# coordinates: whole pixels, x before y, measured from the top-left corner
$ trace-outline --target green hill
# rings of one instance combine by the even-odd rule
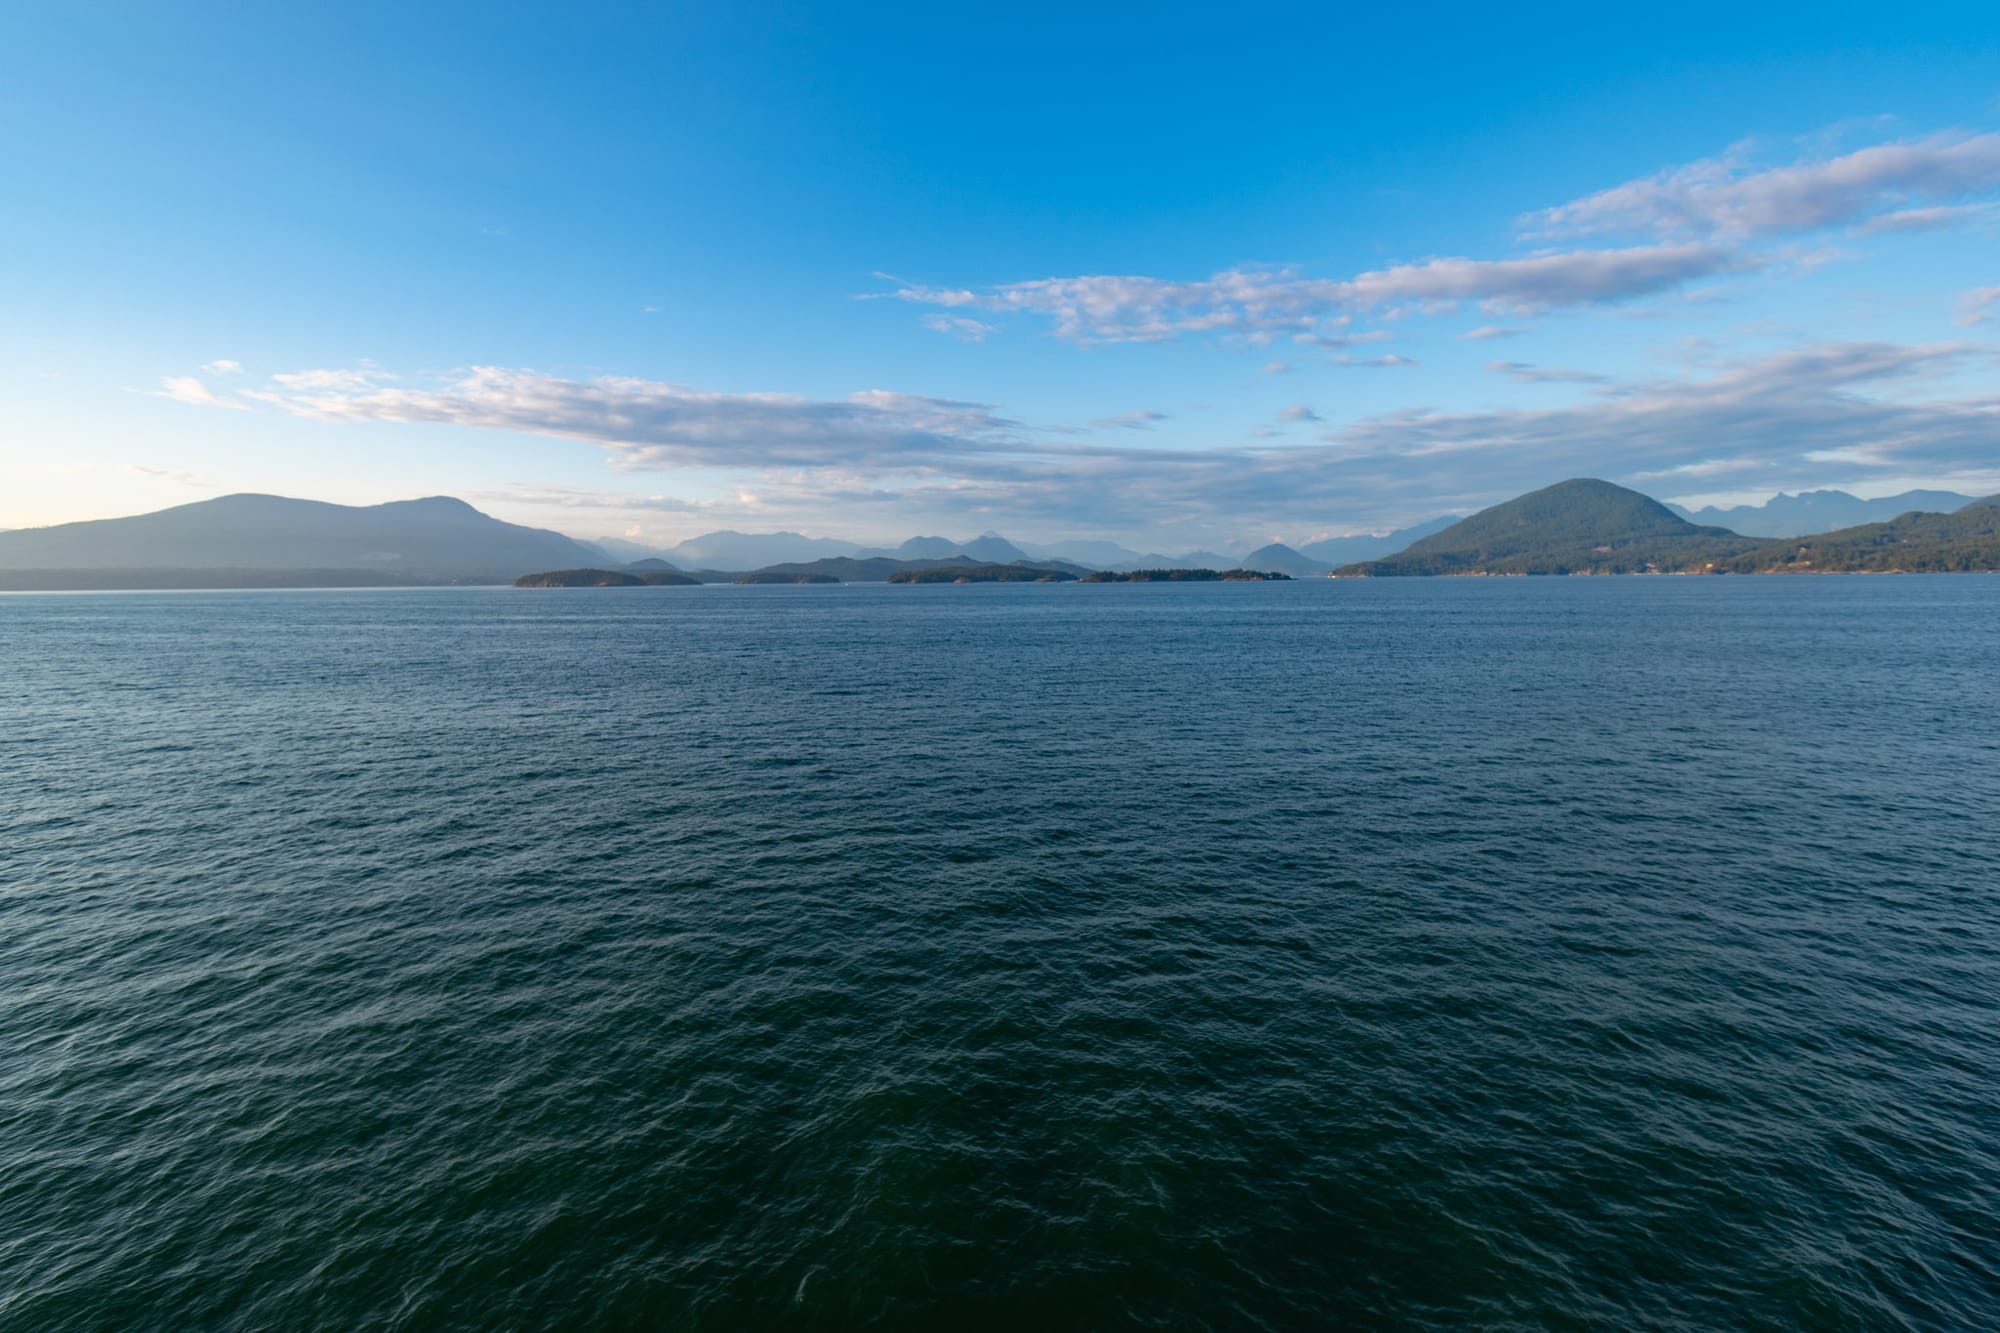
[[[1805,537],[1773,541],[1729,564],[1732,572],[1936,572],[2000,571],[2000,495],[1973,502],[1952,513],[1909,512],[1888,521],[1863,525]]]
[[[1341,568],[1342,576],[1410,576],[1452,574],[1550,574],[1708,571],[1771,544],[1767,541],[1690,523],[1643,494],[1596,479],[1573,479],[1498,504],[1420,540],[1393,556]]]

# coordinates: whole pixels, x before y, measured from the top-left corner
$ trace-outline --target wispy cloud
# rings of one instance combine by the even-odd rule
[[[1994,317],[1996,307],[2000,307],[2000,285],[1972,289],[1961,296],[1958,302],[1955,322],[1964,327],[1971,327],[1985,322]]]
[[[1472,342],[1498,340],[1515,337],[1525,330],[1518,326],[1482,325],[1458,335],[1459,340]]]
[[[247,404],[220,396],[199,379],[191,376],[170,377],[161,378],[161,389],[151,392],[156,396],[193,406],[213,407],[231,410],[246,410]]]
[[[1099,428],[1119,428],[1141,430],[1149,430],[1154,423],[1169,419],[1167,414],[1150,410],[1135,410],[1109,417],[1095,419],[1090,422],[1091,426]]]
[[[1991,220],[1996,215],[1993,206],[1986,204],[1967,204],[1904,209],[1874,217],[1854,228],[1860,235],[1877,235],[1907,232],[1940,230]]]
[[[1485,310],[1526,312],[1611,302],[1658,293],[1696,280],[1755,267],[1761,262],[1699,241],[1612,249],[1580,250],[1501,260],[1438,258],[1366,272],[1347,279],[1315,279],[1292,269],[1233,269],[1196,281],[1106,275],[1048,278],[975,290],[906,285],[884,295],[918,304],[1045,317],[1060,337],[1083,344],[1164,341],[1184,335],[1289,336],[1306,344],[1339,345],[1379,338],[1381,333],[1352,334],[1345,327],[1355,314],[1412,308],[1443,310],[1468,301]]]
[[[199,368],[206,373],[223,375],[243,373],[244,368],[239,361],[227,359],[218,359],[204,364]]]
[[[1303,404],[1292,404],[1282,409],[1277,415],[1277,420],[1282,423],[1291,424],[1322,421],[1322,417],[1315,411]]]
[[[1869,147],[1824,160],[1765,168],[1751,164],[1747,148],[1668,170],[1525,216],[1521,223],[1528,232],[1551,236],[1618,234],[1744,239],[1779,236],[1903,215],[1907,219],[1938,223],[1945,215],[1934,209],[1912,209],[1917,205],[1947,205],[2000,190],[2000,133],[1976,135],[1942,135]]]
[[[192,489],[214,489],[212,483],[190,472],[150,467],[136,464],[123,464],[121,470],[131,475],[144,477]]]
[[[1486,363],[1485,369],[1493,373],[1502,374],[1518,382],[1535,384],[1555,383],[1603,384],[1607,377],[1595,373],[1559,367],[1548,367],[1513,361],[1495,360]]]
[[[2000,194],[2000,134],[1941,134],[1783,166],[1758,166],[1749,147],[1637,179],[1518,219],[1520,231],[1539,238],[1605,238],[1628,243],[1559,249],[1505,258],[1432,257],[1345,276],[1319,277],[1292,266],[1243,266],[1192,280],[1139,274],[1079,274],[981,286],[941,286],[876,275],[895,285],[878,296],[933,308],[926,323],[944,330],[973,313],[1044,320],[1057,337],[1079,344],[1142,343],[1201,336],[1262,346],[1284,338],[1302,345],[1343,346],[1385,335],[1353,324],[1372,316],[1449,312],[1468,305],[1497,316],[1608,306],[1704,288],[1705,280],[1771,269],[1800,273],[1850,255],[1830,246],[1782,245],[1781,240],[1841,226],[1869,235],[1959,226],[1996,216],[1988,195]],[[1459,335],[1470,342],[1505,337],[1518,330],[1493,322]],[[975,319],[982,337],[993,325]]]
[[[298,415],[333,421],[425,422],[527,432],[589,441],[605,448],[619,465],[631,468],[680,467],[797,468],[875,466],[931,460],[955,450],[993,447],[1012,439],[1019,426],[979,404],[879,391],[859,392],[844,400],[820,401],[773,393],[726,394],[630,377],[571,380],[520,370],[476,366],[448,384],[425,389],[381,387],[368,378],[343,379],[340,372],[310,372],[273,377],[285,391],[269,393],[266,400]]]
[[[381,380],[392,380],[396,377],[374,369],[365,367],[356,369],[311,369],[273,374],[272,381],[288,390],[358,390],[367,388]]]
[[[920,321],[924,327],[965,342],[981,342],[997,330],[995,326],[974,318],[935,314],[926,316]]]
[[[501,489],[468,492],[462,497],[475,504],[519,505],[579,510],[612,510],[679,515],[712,513],[729,510],[731,506],[708,500],[695,500],[663,494],[639,496],[621,492],[521,483]]]
[[[1016,521],[1102,531],[1184,524],[1212,531],[1406,521],[1486,503],[1573,474],[1629,481],[1728,473],[1739,488],[1859,484],[1871,477],[1991,476],[2000,398],[1949,396],[1954,374],[1993,364],[1992,352],[1973,346],[1832,343],[1756,358],[1710,357],[1668,377],[1599,385],[1579,402],[1550,408],[1444,412],[1412,408],[1341,424],[1312,422],[1303,403],[1287,423],[1322,426],[1319,440],[1189,449],[1050,438],[979,404],[878,391],[825,401],[778,394],[725,394],[639,379],[568,380],[522,371],[480,368],[436,386],[277,392],[272,400],[300,415],[343,421],[424,421],[588,440],[622,470],[722,469],[741,478],[735,503],[809,524],[873,513],[885,524]]]

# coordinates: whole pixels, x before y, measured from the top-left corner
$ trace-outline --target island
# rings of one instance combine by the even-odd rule
[[[1204,568],[1174,568],[1170,569],[1141,569],[1121,572],[1113,571],[1099,571],[1083,577],[1079,582],[1090,583],[1124,582],[1261,581],[1290,581],[1292,576],[1281,572],[1235,568],[1223,571]]]
[[[654,570],[640,574],[591,568],[580,568],[524,575],[514,580],[514,586],[521,588],[591,588],[669,586],[698,586],[700,581],[677,572]]]
[[[843,581],[829,574],[819,573],[767,570],[743,574],[732,581],[739,585],[806,584],[839,584]]]
[[[1029,582],[1034,583],[1051,583],[1075,581],[1076,576],[1065,571],[1035,566],[989,564],[985,565],[950,565],[926,569],[902,570],[889,574],[885,582],[899,584],[952,583],[956,584]]]

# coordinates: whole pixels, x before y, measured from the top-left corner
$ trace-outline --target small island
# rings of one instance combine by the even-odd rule
[[[843,581],[831,575],[822,573],[779,571],[759,571],[743,574],[732,581],[739,585],[803,584],[839,584]]]
[[[553,571],[524,575],[514,580],[514,586],[521,588],[592,588],[670,586],[698,586],[699,581],[674,571],[648,571],[642,574],[589,568]]]
[[[1266,572],[1240,568],[1220,571],[1204,568],[1176,568],[1172,569],[1141,569],[1122,572],[1100,571],[1085,576],[1079,581],[1086,583],[1132,582],[1245,581],[1290,581],[1291,575],[1274,571]]]

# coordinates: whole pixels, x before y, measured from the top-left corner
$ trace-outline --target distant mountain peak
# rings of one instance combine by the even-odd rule
[[[1972,497],[1949,491],[1914,490],[1867,501],[1839,489],[1821,489],[1794,493],[1779,492],[1763,504],[1689,509],[1675,504],[1667,507],[1693,522],[1718,524],[1745,535],[1772,537],[1801,536],[1833,529],[1887,521],[1911,512],[1955,513],[1974,501]]]
[[[1242,567],[1253,570],[1282,572],[1296,577],[1322,575],[1328,572],[1329,567],[1314,560],[1284,543],[1273,542],[1250,552],[1241,558]]]
[[[588,566],[592,550],[556,532],[505,523],[452,496],[354,506],[254,493],[237,493],[145,514],[0,534],[0,569],[26,570],[229,571],[251,577],[283,571],[361,572],[413,581],[456,579],[511,581],[525,570]]]

